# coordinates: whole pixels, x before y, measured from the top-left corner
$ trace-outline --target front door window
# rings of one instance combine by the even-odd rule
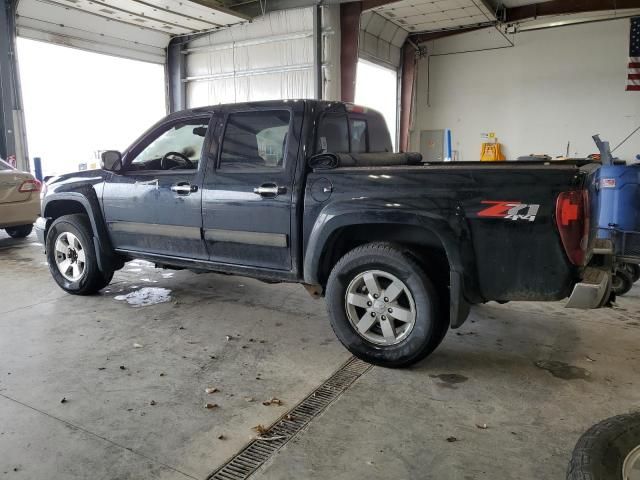
[[[153,139],[137,153],[129,165],[128,170],[133,171],[160,170],[197,170],[201,159],[202,149],[209,123],[208,119],[195,119],[171,125]]]

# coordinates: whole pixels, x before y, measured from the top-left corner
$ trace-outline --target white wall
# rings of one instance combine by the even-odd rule
[[[302,8],[269,13],[249,23],[228,28],[197,39],[189,43],[186,49],[187,103],[189,107],[261,100],[315,98],[315,83],[314,56],[315,52],[313,8]],[[339,71],[340,53],[339,6],[322,7],[322,79],[323,99],[338,98],[340,93]]]
[[[508,159],[532,153],[545,153],[555,156],[565,154],[567,142],[571,142],[570,155],[583,156],[597,151],[590,135],[597,133],[615,145],[640,124],[640,93],[625,91],[629,43],[629,19],[519,33],[514,37],[515,47],[473,53],[441,54],[504,46],[508,43],[492,28],[430,42],[427,47],[432,57],[420,59],[411,140],[412,149],[419,149],[419,130],[452,128],[453,150],[459,150],[459,160],[478,160],[480,152],[481,132],[496,132]],[[633,159],[640,151],[640,134],[637,134],[615,153],[622,158]]]
[[[228,28],[190,42],[187,47],[187,101],[188,107],[250,101],[277,99],[314,98],[314,73],[313,8],[303,8],[269,13],[249,23]]]

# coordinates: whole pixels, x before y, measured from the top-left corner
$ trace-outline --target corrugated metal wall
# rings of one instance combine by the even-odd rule
[[[185,48],[186,60],[187,106],[192,107],[215,104],[274,99],[311,98],[315,97],[314,40],[314,21],[313,8],[304,8],[270,13],[250,23],[229,28],[192,41]]]

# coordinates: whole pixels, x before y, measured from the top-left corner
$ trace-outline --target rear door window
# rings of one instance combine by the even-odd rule
[[[228,117],[223,137],[220,158],[220,168],[229,169],[282,169],[285,163],[287,139],[290,125],[290,112],[286,110],[278,110],[274,111],[261,111],[232,113]]]

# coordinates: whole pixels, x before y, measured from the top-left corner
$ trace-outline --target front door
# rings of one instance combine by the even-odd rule
[[[207,259],[208,255],[202,236],[202,217],[201,213],[202,183],[206,161],[201,161],[202,152],[207,150],[205,139],[210,119],[209,115],[201,117],[168,121],[155,130],[125,154],[122,174],[114,174],[104,184],[103,201],[105,217],[114,247],[119,250],[148,253],[159,255],[199,259]]]
[[[217,150],[212,156],[215,170],[206,176],[203,197],[203,219],[204,237],[213,262],[280,270],[291,270],[292,201],[294,193],[294,177],[299,146],[303,107],[301,102],[290,107],[229,109],[225,115],[220,117],[216,130]]]

